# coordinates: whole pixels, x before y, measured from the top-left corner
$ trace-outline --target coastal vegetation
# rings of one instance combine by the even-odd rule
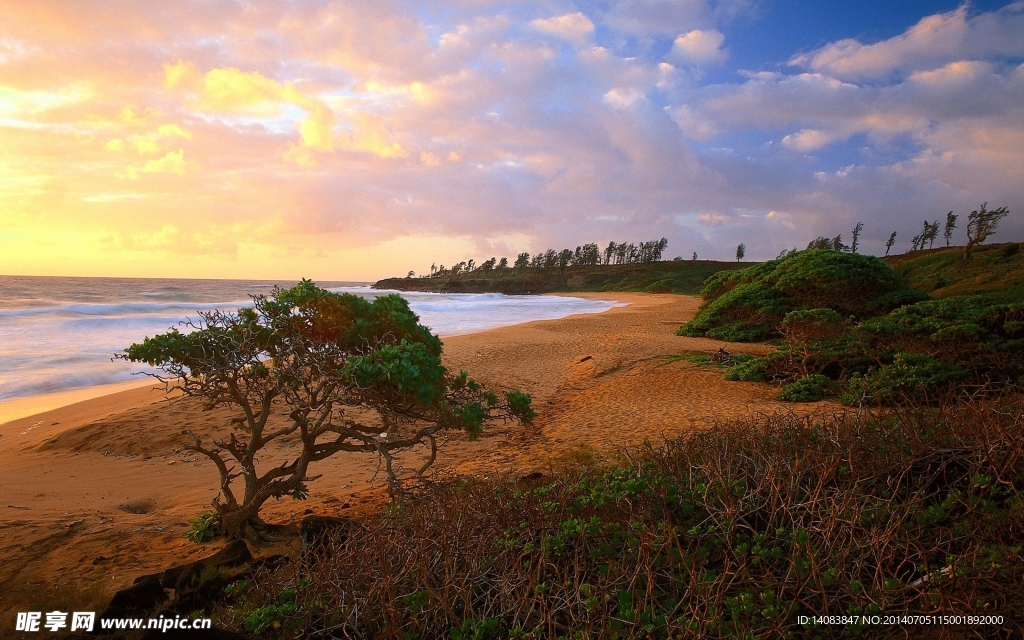
[[[844,402],[808,413],[753,414],[600,458],[582,455],[527,475],[419,476],[392,485],[394,501],[352,518],[324,518],[328,526],[312,534],[303,521],[302,545],[288,560],[274,556],[202,578],[182,603],[249,637],[447,638],[452,639],[867,637],[932,628],[892,622],[930,616],[975,616],[973,630],[1003,634],[1024,630],[1024,259],[1016,243],[932,249],[939,223],[928,222],[912,253],[881,259],[857,253],[862,225],[857,224],[848,247],[838,235],[755,265],[680,260],[589,264],[490,260],[431,277],[395,279],[453,290],[494,290],[499,281],[576,290],[692,291],[699,273],[704,305],[679,334],[733,341],[770,341],[778,348],[764,357],[681,354],[668,359],[724,368],[726,379],[775,383],[781,400],[806,403],[831,397]],[[227,401],[232,376],[254,375],[254,390],[271,374],[283,381],[282,397],[300,416],[293,429],[328,422],[326,445],[340,440],[344,428],[354,451],[373,452],[390,462],[391,449],[429,441],[434,460],[433,434],[452,428],[475,434],[489,417],[530,422],[530,398],[513,391],[500,398],[439,365],[440,345],[396,295],[370,301],[326,292],[305,281],[237,313],[239,327],[205,314],[201,335],[172,332],[133,346],[126,357],[159,364],[210,403]],[[322,382],[338,386],[336,405],[369,408],[380,417],[373,424],[328,416],[307,390]],[[269,366],[235,365],[210,345],[242,345],[249,330]],[[224,512],[195,520],[195,537],[223,530]],[[291,495],[302,498],[305,475],[291,475]],[[296,368],[313,372],[311,384],[297,382]],[[215,443],[223,450],[241,451],[233,438]],[[846,616],[840,627],[820,623],[831,616]]]
[[[389,278],[376,282],[374,288],[389,290],[460,293],[480,293],[531,294],[582,291],[612,291],[683,294],[694,295],[700,293],[704,280],[720,271],[740,269],[752,263],[725,262],[695,259],[689,260],[676,259],[653,262],[586,265],[572,265],[563,271],[558,269],[528,268],[518,271],[513,268],[482,270],[478,268],[468,273],[430,277]]]
[[[954,247],[922,251],[893,256],[886,259],[886,264],[903,277],[910,287],[928,293],[931,298],[938,299],[954,296],[983,294],[1005,302],[1024,301],[1024,256],[1019,242],[1000,243],[973,248],[969,259],[964,260],[962,248]]]
[[[694,319],[679,329],[681,335],[710,337],[733,341],[774,340],[780,348],[768,356],[738,364],[726,373],[727,380],[770,381],[781,385],[780,400],[815,401],[832,395],[849,404],[907,402],[932,402],[952,388],[976,387],[987,389],[1024,385],[1024,268],[1015,243],[977,248],[966,260],[962,250],[954,248],[912,253],[883,260],[835,250],[817,249],[788,253],[785,257],[739,271],[719,273],[706,281],[702,295],[706,301]]]
[[[303,548],[299,561],[233,581],[210,608],[222,623],[259,638],[311,637],[331,631],[335,637],[474,638],[648,638],[849,637],[937,627],[885,622],[907,616],[982,616],[983,624],[940,627],[997,633],[1017,626],[1024,595],[1024,414],[1019,398],[975,400],[877,413],[848,411],[797,418],[792,415],[754,416],[629,452],[616,465],[571,465],[538,478],[461,478],[423,485],[414,497]],[[844,625],[824,625],[822,616],[847,616]]]
[[[624,264],[644,264],[660,261],[668,242],[666,238],[636,244],[629,242],[622,243],[610,242],[603,251],[594,243],[577,246],[575,250],[569,249],[558,250],[550,249],[531,256],[528,252],[520,253],[510,267],[508,257],[503,257],[499,260],[493,257],[478,264],[472,259],[456,263],[450,267],[431,265],[429,274],[421,277],[439,278],[469,274],[478,271],[483,273],[510,270],[520,273],[529,270],[557,270],[561,273],[572,267],[589,267],[601,265]]]
[[[258,514],[268,498],[306,498],[311,464],[342,452],[375,454],[383,459],[391,490],[400,490],[393,461],[396,452],[426,443],[430,453],[416,474],[422,474],[436,459],[438,433],[458,429],[475,438],[488,420],[512,420],[528,423],[534,415],[529,396],[513,390],[500,395],[484,389],[463,372],[452,374],[441,363],[442,344],[396,294],[369,300],[353,295],[328,292],[305,279],[290,289],[275,289],[271,296],[253,296],[253,305],[228,314],[220,311],[201,312],[197,321],[185,321],[186,333],[175,329],[126,348],[122,358],[155,366],[163,372],[153,375],[168,387],[200,401],[207,410],[226,404],[240,412],[209,444],[189,429],[181,432],[193,441],[185,448],[207,457],[218,468],[220,493],[213,501],[215,511],[193,521],[193,538],[201,542],[214,532],[233,538],[259,540],[268,527]],[[259,468],[259,458],[269,444],[279,439],[293,443],[299,450],[287,463]],[[288,414],[287,426],[271,430],[267,423],[274,411]],[[233,484],[240,479],[243,486],[238,492]]]
[[[784,257],[739,270],[719,272],[706,280],[701,295],[705,302],[697,316],[680,330],[680,334],[695,337],[709,337],[729,341],[758,341],[777,336],[784,318],[791,312],[800,309],[829,308],[845,317],[864,318],[886,312],[908,301],[917,301],[928,297],[907,287],[903,278],[875,257],[827,249],[810,249],[789,253]]]
[[[641,291],[665,293],[696,293],[705,278],[724,267],[719,263],[709,261],[684,263],[680,257],[668,263],[661,260],[669,241],[663,238],[637,243],[611,241],[603,250],[595,243],[580,245],[574,249],[548,250],[532,255],[526,252],[521,253],[513,260],[493,257],[477,264],[472,258],[449,266],[432,264],[429,272],[418,277],[412,272],[405,278],[389,278],[375,283],[375,288],[414,291],[451,292],[493,292],[513,294],[571,291]]]

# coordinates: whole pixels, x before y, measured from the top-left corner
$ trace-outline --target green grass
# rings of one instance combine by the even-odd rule
[[[953,247],[920,251],[886,258],[885,262],[898,273],[903,276],[911,287],[925,292],[935,299],[959,295],[985,294],[995,296],[1001,302],[1024,302],[1024,254],[1017,242],[977,246],[968,260],[963,260],[963,247]]]
[[[528,293],[608,291],[667,293],[698,295],[706,279],[718,272],[745,268],[757,263],[683,260],[636,265],[609,265],[593,267],[570,267],[561,272],[556,269],[544,270],[475,272],[440,278],[387,278],[376,283],[376,288],[423,291]],[[998,295],[1005,302],[1024,301],[1024,251],[1019,251],[1017,242],[976,246],[967,262],[962,259],[963,247],[939,248],[886,257],[884,261],[907,280],[910,287],[928,293],[935,298],[983,293]]]
[[[755,263],[682,260],[632,265],[608,265],[592,267],[570,267],[561,272],[556,269],[530,269],[520,273],[512,270],[481,272],[436,278],[389,278],[376,283],[375,288],[415,291],[476,292],[495,292],[515,294],[534,293],[618,291],[627,292],[669,293],[692,295],[699,294],[706,279],[718,272],[748,267]]]
[[[713,355],[693,353],[682,353],[664,357],[658,366],[665,366],[677,362],[683,361],[688,362],[699,367],[708,367],[718,369],[722,369],[734,366],[748,362],[754,359],[754,357],[746,354],[731,354],[732,361],[728,363],[719,362],[715,360]]]

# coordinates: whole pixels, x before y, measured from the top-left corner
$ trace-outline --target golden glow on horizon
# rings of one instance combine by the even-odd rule
[[[4,275],[80,276],[87,277],[172,277],[287,280],[305,277],[321,281],[333,280],[370,282],[386,277],[406,275],[396,264],[427,265],[415,270],[418,274],[426,271],[439,255],[473,255],[474,244],[466,239],[443,237],[406,237],[370,246],[311,254],[299,246],[281,248],[277,245],[240,243],[232,246],[230,254],[216,253],[215,239],[197,235],[189,236],[173,225],[167,224],[151,233],[128,236],[112,235],[79,229],[62,232],[54,230],[16,230],[4,236],[0,250],[6,253]],[[39,251],[49,255],[72,256],[70,261],[46,263],[49,268],[39,268]],[[167,251],[171,246],[178,257],[173,260],[154,261],[154,253]]]
[[[290,207],[296,195],[288,180],[302,182],[301,172],[319,170],[323,159],[345,153],[402,161],[410,156],[401,138],[389,129],[378,107],[383,102],[427,103],[431,92],[420,82],[392,85],[374,81],[363,82],[354,97],[319,97],[316,91],[235,67],[214,67],[203,72],[195,61],[180,59],[163,63],[158,81],[142,88],[151,102],[111,103],[120,91],[93,90],[99,83],[82,80],[65,89],[44,91],[0,84],[0,130],[10,151],[0,164],[0,274],[237,277],[317,276],[323,279],[373,280],[438,259],[439,249],[465,253],[473,247],[467,240],[411,234],[399,239],[337,242],[303,231],[301,217]],[[229,139],[262,155],[272,172],[211,164]],[[439,164],[437,155],[425,150],[414,158],[433,158]],[[210,180],[210,170],[221,172],[218,180]],[[246,209],[246,215],[234,215],[235,206]]]
[[[728,258],[738,242],[747,242],[755,260],[865,221],[865,245],[880,247],[894,227],[902,237],[924,217],[954,209],[961,213],[986,200],[1021,210],[1024,139],[1018,99],[1024,86],[1019,40],[1024,4],[991,11],[958,10],[924,17],[904,33],[870,44],[851,37],[761,64],[772,71],[746,71],[730,53],[732,28],[709,3],[612,3],[606,8],[560,3],[501,3],[395,4],[355,0],[285,3],[202,3],[183,13],[171,3],[35,0],[7,3],[0,25],[0,274],[373,279],[458,261],[630,238],[669,237],[672,255]],[[1010,239],[1024,227],[1009,218],[999,235]]]

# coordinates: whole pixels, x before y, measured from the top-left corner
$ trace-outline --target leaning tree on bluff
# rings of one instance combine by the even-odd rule
[[[187,396],[200,399],[207,410],[220,406],[232,406],[240,412],[210,444],[188,429],[182,432],[193,440],[188,448],[210,458],[220,473],[220,493],[213,503],[219,518],[218,531],[232,538],[259,539],[266,526],[259,516],[260,508],[270,497],[304,496],[310,464],[341,452],[376,453],[385,463],[391,488],[397,487],[394,453],[425,443],[431,452],[417,473],[422,474],[435,460],[439,433],[462,429],[474,438],[488,419],[517,420],[527,424],[533,417],[529,396],[513,390],[501,396],[484,390],[462,372],[453,375],[441,363],[442,344],[397,295],[380,296],[372,302],[354,295],[328,292],[305,279],[294,287],[253,298],[253,305],[233,314],[214,311],[200,313],[198,321],[186,321],[187,333],[175,329],[131,346],[119,357],[161,368],[156,378]],[[268,444],[283,439],[298,445],[298,452],[278,466],[258,467],[258,457]],[[288,414],[285,424],[270,426],[271,414],[282,409]]]

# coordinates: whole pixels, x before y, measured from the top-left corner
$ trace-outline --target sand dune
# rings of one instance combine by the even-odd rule
[[[6,512],[0,527],[0,630],[13,618],[13,611],[56,607],[97,608],[115,591],[140,576],[209,552],[183,538],[187,520],[205,511],[216,492],[216,473],[210,463],[181,448],[186,441],[179,431],[187,427],[205,438],[222,429],[232,414],[226,408],[203,413],[194,401],[177,398],[166,401],[162,392],[146,387],[97,398],[0,425],[0,508]],[[677,325],[693,316],[700,300],[680,295],[586,294],[622,300],[631,304],[599,314],[536,322],[445,339],[445,361],[451,368],[462,368],[491,388],[519,388],[533,395],[539,418],[526,429],[495,424],[475,443],[455,435],[445,446],[434,472],[489,473],[539,471],[582,446],[598,453],[711,426],[714,421],[783,407],[767,385],[724,382],[721,371],[669,357],[681,353],[711,353],[727,343],[674,336]],[[371,508],[384,498],[375,457],[340,454],[313,469],[324,477],[310,484],[311,498],[302,504],[289,499],[268,503],[263,516],[271,522],[296,522],[306,513],[340,514]],[[768,349],[763,345],[727,345],[730,351],[762,354]],[[265,462],[288,456],[294,446],[284,443],[268,453]],[[412,469],[423,451],[411,451],[400,458]]]

